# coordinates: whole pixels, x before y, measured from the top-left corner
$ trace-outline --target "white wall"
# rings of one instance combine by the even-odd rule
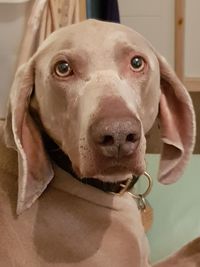
[[[185,15],[186,19],[185,28],[185,75],[187,77],[200,77],[200,1],[198,0],[186,0],[186,6]]]
[[[174,66],[174,0],[161,1],[159,0],[153,0],[149,1],[145,0],[119,0],[119,4],[121,20],[121,23],[131,27],[145,36],[154,46],[159,52],[165,56],[172,66]]]
[[[26,20],[26,16],[28,12],[30,4],[28,3],[12,4],[0,3],[0,118],[4,118],[10,88],[15,71],[17,59],[20,47],[21,40],[23,36],[24,29]]]

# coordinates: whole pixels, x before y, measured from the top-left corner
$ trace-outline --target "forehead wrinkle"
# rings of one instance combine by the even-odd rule
[[[59,51],[57,51],[53,57],[56,61],[56,58],[60,58],[62,57],[67,60],[68,59],[74,62],[81,61],[87,61],[88,58],[87,51],[83,49],[73,48],[69,49],[63,49]]]
[[[126,55],[132,52],[139,53],[142,55],[145,55],[143,56],[148,57],[148,55],[150,51],[150,50],[147,45],[146,47],[143,46],[142,48],[140,45],[134,44],[129,43],[131,42],[126,41],[122,41],[117,43],[116,44],[114,48],[115,55],[118,55],[119,53],[119,51],[124,54]]]
[[[132,45],[127,42],[118,42],[114,47],[114,57],[117,58],[117,59],[122,57],[123,56],[128,55],[132,52],[138,52],[138,50],[136,46],[134,45]]]

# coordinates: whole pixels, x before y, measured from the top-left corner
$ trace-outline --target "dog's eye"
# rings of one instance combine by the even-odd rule
[[[54,71],[57,76],[62,77],[66,77],[72,74],[72,69],[69,64],[68,62],[63,60],[64,61],[60,61],[55,64]]]
[[[140,56],[136,56],[132,58],[130,64],[131,62],[131,67],[133,71],[138,72],[142,71],[143,70],[145,66],[145,62],[143,58]]]

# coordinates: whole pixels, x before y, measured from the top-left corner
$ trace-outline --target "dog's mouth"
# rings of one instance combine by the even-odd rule
[[[131,171],[125,166],[118,164],[102,170],[100,174],[94,175],[91,177],[81,177],[77,174],[78,172],[73,168],[72,163],[70,159],[50,137],[45,133],[43,133],[43,141],[47,152],[51,160],[58,166],[62,169],[69,173],[75,178],[81,181],[82,183],[91,185],[102,190],[106,192],[112,192],[117,193],[121,190],[123,185],[125,185],[128,179],[132,179],[130,186],[129,184],[130,189],[137,181],[140,175],[132,175]]]
[[[98,174],[93,175],[94,180],[95,179],[98,179],[104,182],[111,182],[109,183],[122,182],[127,181],[127,179],[129,179],[133,176],[135,176],[136,177],[140,175],[135,174],[125,166],[118,164],[115,165],[107,168],[103,170]]]

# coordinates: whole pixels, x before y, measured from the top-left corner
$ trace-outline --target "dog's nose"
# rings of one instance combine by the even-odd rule
[[[131,156],[134,152],[138,145],[141,135],[141,127],[139,121],[131,118],[123,118],[119,119],[115,118],[105,118],[95,123],[91,126],[90,131],[91,137],[96,149],[105,157],[122,159],[120,158]]]

